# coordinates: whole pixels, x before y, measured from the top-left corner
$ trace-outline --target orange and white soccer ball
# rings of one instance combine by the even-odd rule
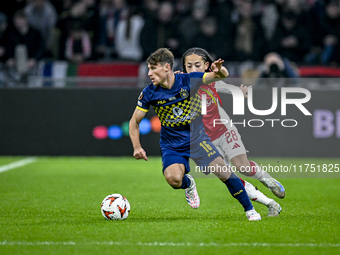
[[[101,204],[101,212],[105,219],[110,220],[124,220],[129,216],[130,210],[130,204],[128,200],[123,196],[122,195],[117,193],[118,194],[112,194],[105,197]]]

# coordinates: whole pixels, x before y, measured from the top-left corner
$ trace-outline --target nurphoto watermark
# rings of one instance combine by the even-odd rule
[[[244,100],[246,99],[248,108],[251,113],[257,116],[266,116],[270,115],[276,111],[278,107],[278,88],[272,86],[272,104],[270,108],[262,110],[254,108],[253,97],[253,89],[250,87],[248,88],[247,97],[245,98],[244,94],[239,87],[221,82],[215,84],[214,90],[218,91],[220,89],[229,90],[233,99],[233,115],[245,115],[244,104]],[[311,97],[310,91],[304,88],[290,87],[281,88],[281,116],[287,116],[287,105],[294,105],[306,116],[310,116],[312,115],[304,105],[306,103],[310,101]],[[246,127],[261,127],[268,123],[272,128],[278,123],[283,127],[296,127],[299,122],[295,119],[269,119],[271,118],[263,119],[250,119],[248,120],[244,119],[240,122],[235,122],[231,119],[212,119],[213,126],[230,124],[232,126],[237,124]],[[208,106],[213,103],[217,104],[217,101],[213,95],[207,91],[209,93],[203,93],[201,96],[202,107],[201,112],[202,115],[206,115]],[[303,95],[303,98],[287,98],[288,93]]]

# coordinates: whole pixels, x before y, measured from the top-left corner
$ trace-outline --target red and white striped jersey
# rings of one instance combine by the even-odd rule
[[[214,120],[225,119],[227,119],[230,123],[230,119],[229,117],[224,110],[220,105],[219,97],[215,87],[215,82],[208,85],[203,85],[199,91],[200,96],[201,98],[203,94],[206,94],[207,102],[207,113],[202,117],[204,127],[206,132],[211,139],[213,141],[220,137],[221,135],[225,133],[229,129],[224,125],[215,125]],[[212,94],[213,98],[211,96]]]

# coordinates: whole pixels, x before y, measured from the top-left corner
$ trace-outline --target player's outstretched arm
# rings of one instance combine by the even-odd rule
[[[139,128],[139,124],[145,116],[146,112],[141,111],[136,108],[130,120],[129,125],[129,133],[132,144],[134,149],[133,156],[137,159],[143,159],[147,161],[148,159],[144,150],[141,145],[139,135],[140,135]]]
[[[206,73],[204,77],[204,82],[207,84],[217,80],[221,80],[227,77],[228,77],[229,73],[227,69],[222,65],[224,62],[224,60],[220,59],[218,59],[212,63],[211,68],[212,72]]]

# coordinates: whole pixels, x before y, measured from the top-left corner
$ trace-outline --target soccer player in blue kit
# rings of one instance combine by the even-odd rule
[[[133,156],[137,159],[141,159],[148,160],[145,152],[141,145],[139,137],[139,124],[145,116],[151,105],[159,117],[161,124],[160,145],[162,157],[163,174],[169,185],[176,189],[185,189],[186,198],[189,205],[193,208],[199,208],[200,200],[197,191],[194,178],[190,175],[189,158],[192,158],[197,165],[203,168],[208,166],[215,171],[213,172],[227,187],[232,196],[237,199],[244,209],[247,217],[250,221],[261,220],[261,216],[255,210],[249,198],[239,177],[237,177],[225,163],[220,154],[207,135],[204,130],[203,124],[200,113],[201,109],[200,106],[195,108],[195,100],[198,96],[194,98],[190,98],[190,91],[196,91],[200,85],[211,83],[213,80],[227,78],[228,72],[226,68],[222,66],[223,60],[219,59],[212,64],[211,72],[195,72],[188,74],[174,74],[173,69],[174,57],[171,51],[165,48],[160,48],[150,55],[146,61],[148,65],[148,75],[151,79],[152,83],[145,87],[138,98],[137,106],[131,118],[129,125],[129,132],[131,141],[134,149]]]

